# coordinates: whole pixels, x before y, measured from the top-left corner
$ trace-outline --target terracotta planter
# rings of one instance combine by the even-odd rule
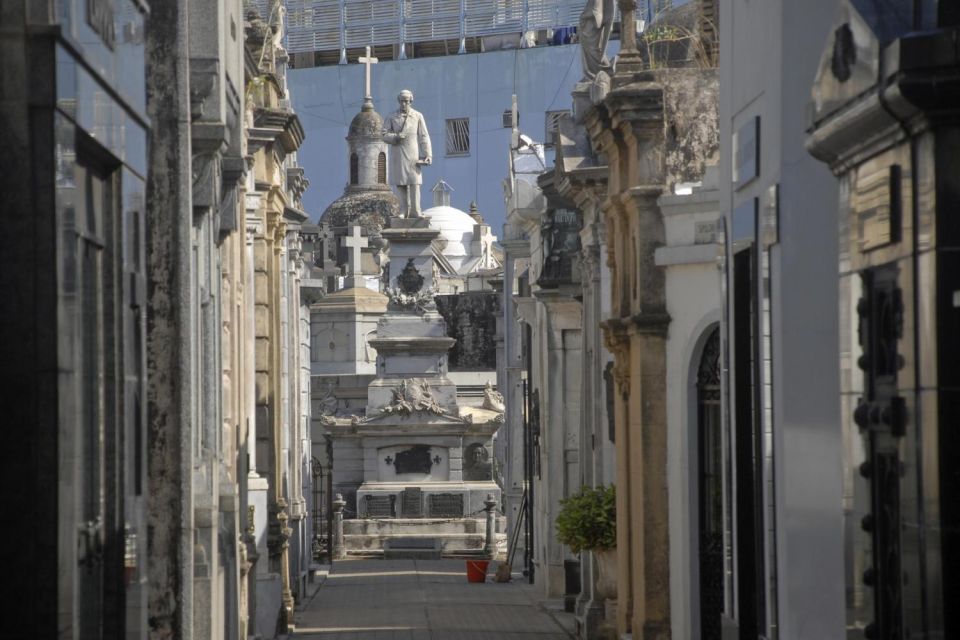
[[[604,599],[609,599],[616,598],[617,594],[617,557],[616,548],[605,550],[596,550],[592,552],[597,564],[598,574],[596,585],[596,595]]]

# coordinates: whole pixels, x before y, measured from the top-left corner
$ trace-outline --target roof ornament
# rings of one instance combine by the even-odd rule
[[[371,46],[366,46],[365,51],[365,56],[358,57],[358,63],[365,65],[365,88],[363,110],[373,110],[371,86],[371,66],[379,62],[378,58],[371,56]]]
[[[434,296],[438,293],[435,287],[424,288],[424,278],[417,268],[413,258],[408,258],[408,262],[396,279],[396,287],[389,287],[384,291],[390,301],[390,306],[398,310],[422,314],[435,308]]]
[[[450,206],[451,199],[450,195],[454,190],[442,177],[431,190],[433,193],[433,206]]]

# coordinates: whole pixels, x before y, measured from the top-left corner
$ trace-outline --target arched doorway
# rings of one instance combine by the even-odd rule
[[[722,442],[720,372],[720,339],[719,328],[713,328],[705,343],[697,371],[697,430],[698,536],[700,633],[701,640],[721,640],[721,615],[724,603],[723,526]]]

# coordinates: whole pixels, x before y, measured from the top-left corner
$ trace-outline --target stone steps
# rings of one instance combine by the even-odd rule
[[[385,547],[394,546],[386,555],[393,558],[405,548],[414,549],[416,557],[422,557],[426,552],[421,547],[429,546],[432,554],[438,552],[445,557],[462,554],[471,555],[482,553],[485,542],[485,520],[481,518],[459,519],[357,519],[344,521],[344,542],[346,551],[350,556],[371,555],[383,557]],[[498,517],[495,537],[499,548],[506,545],[505,518]]]

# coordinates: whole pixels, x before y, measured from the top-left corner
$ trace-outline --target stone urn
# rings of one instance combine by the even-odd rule
[[[598,570],[598,574],[595,593],[600,599],[615,599],[617,595],[617,553],[615,548],[603,550],[595,550],[592,552],[594,556]]]

